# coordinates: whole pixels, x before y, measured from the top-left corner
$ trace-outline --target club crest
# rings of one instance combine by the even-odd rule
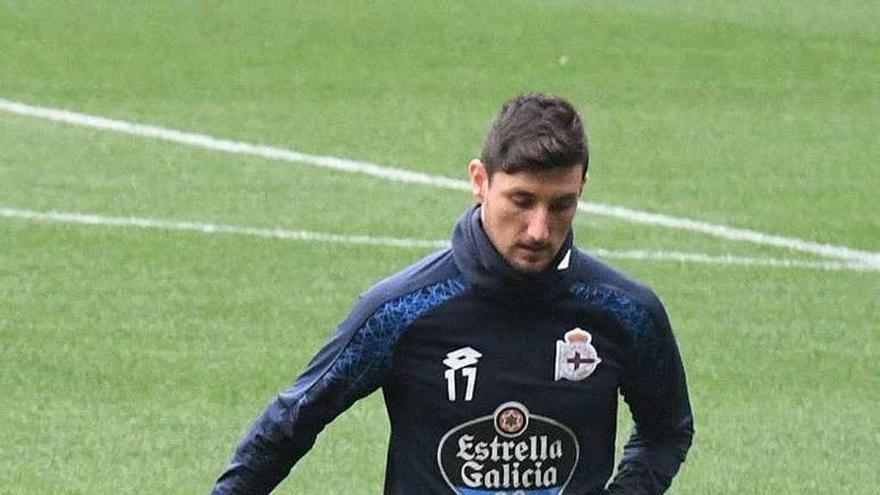
[[[594,346],[591,345],[591,334],[579,328],[575,328],[565,333],[564,340],[558,340],[556,344],[555,381],[565,379],[571,381],[580,381],[590,376],[601,361]]]

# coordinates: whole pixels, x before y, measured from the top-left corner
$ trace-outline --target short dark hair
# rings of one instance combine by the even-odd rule
[[[589,160],[588,143],[581,118],[569,102],[561,98],[541,93],[526,93],[518,96],[504,104],[489,130],[480,159],[486,167],[489,176],[499,170],[512,174],[522,171],[536,172],[550,169],[583,165],[586,174]]]

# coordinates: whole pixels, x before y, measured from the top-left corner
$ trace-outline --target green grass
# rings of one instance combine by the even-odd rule
[[[231,4],[215,7],[191,0],[136,4],[0,0],[0,97],[322,154],[357,158],[461,179],[498,105],[519,91],[537,89],[564,94],[584,110],[594,147],[588,199],[879,252],[876,184],[880,183],[876,59],[880,49],[879,13],[867,1],[742,3],[516,1],[512,2],[364,2]],[[0,218],[0,493],[207,493],[241,435],[276,392],[290,384],[365,288],[421,256],[426,251],[320,244],[127,228],[72,226]],[[655,287],[666,303],[686,362],[697,423],[696,443],[674,487],[675,494],[873,494],[876,490],[880,395],[880,277],[876,274],[627,261],[614,264]],[[467,194],[228,154],[0,114],[0,206],[425,239],[444,239],[470,199]],[[388,426],[380,395],[362,401],[328,428],[278,493],[381,493]],[[577,238],[583,248],[644,249],[815,259],[811,256],[597,217],[577,221]]]

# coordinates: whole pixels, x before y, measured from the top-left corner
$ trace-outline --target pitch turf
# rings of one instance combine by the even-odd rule
[[[522,90],[546,90],[567,96],[585,112],[593,144],[592,180],[585,199],[879,252],[877,78],[880,14],[866,2],[766,2],[749,6],[648,2],[626,7],[616,2],[527,1],[466,3],[354,2],[290,6],[288,2],[210,6],[196,2],[153,2],[136,6],[0,0],[0,98],[335,156],[355,158],[461,179],[499,103]],[[0,217],[0,493],[206,493],[230,456],[234,444],[273,395],[291,382],[366,287],[423,255],[426,250],[310,243],[241,236],[48,223]],[[654,286],[667,304],[687,367],[698,431],[694,447],[674,487],[675,494],[874,494],[879,483],[880,410],[880,273],[617,260],[613,264]],[[256,158],[237,156],[0,113],[0,208],[89,213],[420,239],[443,239],[469,201],[468,194]],[[387,425],[380,396],[374,394],[328,428],[278,493],[381,493]],[[576,235],[584,249],[677,251],[817,261],[816,256],[581,214]]]

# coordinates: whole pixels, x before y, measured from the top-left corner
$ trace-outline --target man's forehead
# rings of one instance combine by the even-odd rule
[[[583,169],[580,165],[571,167],[560,167],[536,172],[523,170],[511,174],[500,170],[495,171],[490,178],[490,187],[505,193],[515,193],[519,192],[538,195],[559,196],[579,193],[583,180]]]

